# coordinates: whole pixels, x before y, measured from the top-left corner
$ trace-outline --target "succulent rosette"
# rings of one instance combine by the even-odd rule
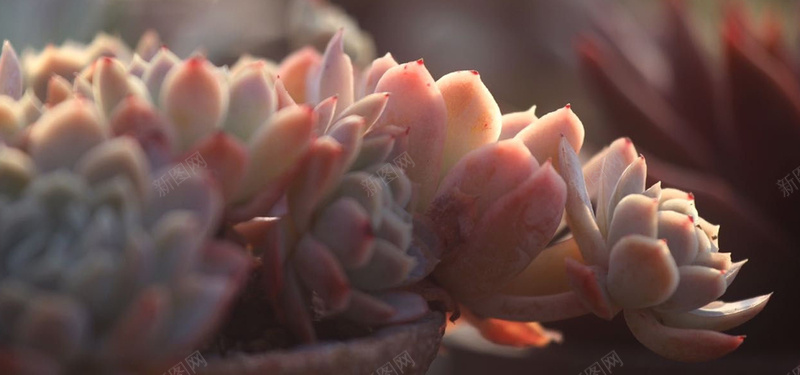
[[[627,139],[619,139],[588,165],[586,178],[575,152],[565,139],[560,145],[559,166],[568,188],[566,211],[573,238],[564,242],[561,251],[568,283],[584,304],[596,315],[610,320],[621,308],[633,335],[651,350],[670,359],[682,361],[701,361],[714,359],[733,351],[742,343],[744,336],[732,336],[717,332],[733,328],[751,319],[765,307],[770,294],[732,303],[719,301],[746,261],[731,263],[731,254],[719,251],[719,226],[712,225],[699,216],[692,194],[675,189],[661,187],[660,182],[645,190],[647,171],[644,156],[637,157],[633,144]],[[580,256],[563,256],[576,248],[580,249]],[[593,191],[596,203],[593,210],[589,191]]]
[[[401,154],[410,161],[401,167],[415,189],[406,208],[413,217],[414,235],[410,250],[420,255],[417,259],[420,273],[433,272],[434,279],[466,307],[479,306],[488,298],[502,294],[502,287],[524,269],[549,242],[559,225],[566,195],[563,181],[549,161],[539,165],[539,161],[557,156],[557,143],[565,133],[578,149],[583,141],[583,126],[568,106],[538,119],[531,110],[502,116],[495,101],[475,71],[453,72],[435,82],[421,60],[399,64],[389,55],[377,59],[351,84],[349,79],[323,73],[339,69],[329,49],[320,61],[304,51],[305,67],[306,84],[290,83],[298,81],[281,74],[281,79],[320,109],[327,105],[326,95],[339,94],[336,105],[353,103],[348,90],[354,84],[366,96],[351,107],[359,107],[370,96],[388,92],[388,100],[366,135],[365,140],[375,133],[388,132],[400,135],[390,148],[390,160]],[[530,324],[519,324],[521,334],[508,341],[520,340],[530,332]],[[495,339],[500,337],[484,329],[484,334]],[[497,324],[484,324],[498,333]],[[300,61],[299,55],[291,58]]]
[[[317,139],[312,147],[311,156],[332,137],[340,141],[347,159],[357,154],[355,163],[369,168],[353,168],[382,177],[389,160],[398,177],[380,192],[394,199],[393,219],[388,221],[372,214],[369,221],[386,223],[377,227],[351,224],[352,228],[367,228],[378,236],[374,239],[354,229],[342,230],[332,224],[325,227],[349,234],[347,244],[356,239],[363,242],[350,247],[351,255],[344,259],[338,251],[338,263],[346,270],[353,257],[368,259],[374,254],[379,257],[366,263],[372,276],[398,277],[394,283],[369,282],[372,287],[403,285],[433,271],[437,281],[463,303],[480,303],[481,298],[499,291],[502,285],[523,269],[549,241],[560,221],[565,195],[563,181],[549,162],[541,166],[536,161],[555,156],[561,133],[568,134],[578,148],[583,140],[583,127],[568,107],[537,120],[533,110],[502,116],[493,98],[474,71],[454,72],[435,82],[421,60],[399,64],[389,54],[376,60],[362,72],[355,71],[343,50],[341,32],[334,35],[322,57],[312,50],[302,50],[288,57],[280,66],[277,81],[295,101],[315,104]],[[299,243],[313,220],[336,205],[336,194],[319,208],[314,205],[337,184],[357,183],[327,171],[341,169],[334,151],[325,151],[329,156],[304,163],[298,175],[303,185],[288,189],[287,202],[294,240],[288,251],[300,256],[294,244]],[[361,283],[359,292],[351,294],[350,304],[361,320],[382,322],[363,315],[379,313],[375,298],[367,305],[362,298],[364,289],[378,295]],[[383,318],[384,323],[418,316],[422,311],[419,299],[406,294],[393,318]],[[402,240],[389,241],[402,251],[392,250],[393,259],[386,259],[380,246],[388,234]],[[305,285],[319,284],[320,273],[296,272]],[[401,276],[413,268],[410,259],[396,256],[404,253],[416,254],[416,267],[405,282]],[[360,152],[353,146],[358,133],[363,133]],[[326,306],[336,306],[327,291]],[[502,124],[506,125],[503,138],[512,138],[500,142]],[[384,229],[385,224],[398,225],[391,232]],[[497,250],[494,254],[484,251],[489,244]],[[410,224],[412,215],[414,232],[412,240]],[[347,135],[346,128],[353,128],[353,136]],[[327,235],[311,231],[317,237]],[[337,246],[331,240],[326,246]],[[529,126],[536,119],[538,126]],[[405,174],[412,185],[405,183]]]
[[[83,99],[70,99],[47,110],[29,132],[26,151],[0,145],[0,350],[9,355],[11,372],[78,373],[120,371],[156,371],[193,351],[199,340],[210,332],[240,285],[248,265],[237,245],[213,239],[223,201],[210,179],[201,171],[182,180],[167,196],[157,195],[151,184],[171,167],[153,168],[138,142],[128,137],[112,137],[112,131],[91,102]]]
[[[331,39],[322,57],[310,50],[302,50],[281,63],[278,88],[284,79],[295,91],[286,101],[306,101],[316,107],[302,106],[307,114],[307,125],[314,129],[315,137],[286,190],[286,211],[278,221],[252,221],[239,226],[248,237],[263,236],[266,231],[280,231],[279,240],[265,247],[265,260],[289,266],[273,273],[267,284],[284,321],[303,342],[315,341],[312,321],[331,318],[343,318],[365,326],[374,326],[407,322],[419,318],[429,310],[425,301],[419,295],[397,289],[425,275],[424,271],[414,272],[422,263],[412,248],[412,218],[407,210],[412,198],[412,186],[402,169],[395,166],[398,155],[393,153],[394,145],[405,141],[405,131],[399,127],[377,128],[373,126],[390,100],[389,93],[377,92],[358,97],[356,93],[351,62],[343,49],[342,30]],[[297,79],[307,79],[305,84],[297,84]]]
[[[304,341],[315,340],[310,321],[336,317],[341,317],[365,326],[375,326],[412,321],[428,312],[426,302],[417,294],[395,290],[417,280],[412,273],[419,263],[411,247],[412,233],[412,217],[405,210],[411,199],[411,184],[401,171],[392,171],[391,180],[379,180],[378,174],[391,160],[385,158],[394,140],[389,137],[365,135],[362,144],[359,133],[364,121],[359,117],[338,124],[352,129],[335,129],[330,133],[315,140],[305,161],[301,164],[298,178],[292,182],[287,193],[287,212],[278,223],[282,235],[279,243],[281,256],[272,259],[285,259],[289,262],[282,281],[284,291],[277,291],[277,307],[284,311],[284,317]],[[340,135],[358,139],[357,143],[339,143]]]

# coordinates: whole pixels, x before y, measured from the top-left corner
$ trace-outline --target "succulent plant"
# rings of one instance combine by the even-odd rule
[[[31,130],[25,151],[0,145],[0,323],[0,351],[12,354],[11,372],[42,371],[68,373],[123,371],[156,371],[188,353],[211,330],[242,282],[247,263],[237,246],[212,238],[223,201],[202,170],[187,176],[166,197],[156,195],[151,183],[170,170],[171,164],[154,170],[137,142],[127,137],[111,137],[112,131],[90,101],[72,98],[47,110]]]
[[[699,216],[692,194],[669,188],[662,189],[660,182],[645,190],[647,167],[643,156],[635,157],[635,150],[629,139],[621,139],[611,145],[605,155],[596,189],[596,210],[594,214],[579,159],[567,141],[561,142],[560,167],[568,186],[567,219],[574,236],[569,245],[579,248],[585,264],[567,257],[565,264],[569,283],[580,298],[597,315],[610,320],[622,308],[629,327],[638,340],[652,350],[668,358],[683,361],[700,361],[714,359],[734,350],[742,343],[744,336],[731,336],[715,332],[733,328],[751,319],[765,307],[770,294],[732,303],[716,301],[733,281],[746,261],[731,263],[731,254],[719,252],[719,226],[712,225]]]
[[[435,83],[421,60],[398,65],[390,55],[377,59],[354,79],[349,59],[342,52],[341,32],[333,37],[322,57],[309,50],[302,50],[287,58],[280,66],[278,77],[295,100],[316,105],[318,135],[334,132],[348,122],[347,114],[362,113],[368,125],[356,161],[359,171],[381,175],[381,167],[400,156],[407,158],[392,186],[380,190],[381,194],[395,199],[391,223],[403,225],[391,231],[399,251],[416,254],[417,268],[410,275],[412,281],[436,269],[436,278],[451,293],[469,298],[475,289],[497,287],[527,265],[523,259],[516,265],[498,262],[491,276],[480,272],[467,273],[462,267],[483,267],[482,262],[504,259],[483,251],[486,246],[504,236],[515,238],[529,236],[533,254],[546,244],[558,225],[563,207],[564,183],[549,163],[540,169],[525,142],[537,151],[536,157],[543,159],[557,151],[545,143],[558,141],[560,132],[567,132],[579,147],[584,130],[568,108],[542,118],[540,126],[523,132],[519,140],[499,141],[501,122],[508,123],[505,137],[512,137],[536,118],[531,110],[502,118],[495,102],[474,71],[455,72]],[[335,193],[317,209],[318,196],[325,196],[341,179],[325,169],[338,169],[337,156],[327,156],[328,164],[306,162],[315,168],[314,173],[300,172],[298,180],[315,187],[299,186],[288,189],[288,214],[293,220],[291,247],[283,252],[303,256],[293,247],[309,225],[304,222],[306,217],[324,217],[321,213],[334,206],[327,206],[339,196]],[[462,198],[467,178],[477,188],[491,176],[476,174],[474,164],[480,164],[487,173],[515,157],[528,160],[509,172],[508,180],[500,180],[488,188],[490,192],[468,190],[468,194],[488,193],[474,213],[467,199],[460,201],[450,195]],[[493,201],[504,196],[508,198],[488,216],[497,223],[481,222],[480,233],[471,238],[443,238],[450,234],[447,220],[467,222],[480,219]],[[411,271],[411,262],[396,256],[390,264],[385,260],[366,263],[374,276],[397,276],[396,281],[385,286],[404,285],[402,275]],[[350,250],[367,259],[374,253],[380,255],[385,229],[373,224],[370,230],[378,235],[376,239],[355,235],[365,241]],[[395,307],[405,309],[383,323],[414,317],[425,310],[417,308],[419,299],[411,297]],[[518,210],[541,206],[547,206],[525,226],[508,225],[518,220]],[[366,311],[379,312],[372,306],[365,305],[357,292],[349,302],[358,305],[361,321],[382,321],[364,317]],[[305,284],[337,285],[311,280],[324,277],[318,273],[296,272]],[[440,241],[453,241],[469,250],[446,249]],[[408,199],[404,173],[416,188]],[[513,252],[520,243],[510,242],[500,252]],[[457,203],[462,203],[463,217],[451,213]],[[337,260],[347,269],[353,259],[342,259],[339,251]],[[452,168],[454,172],[442,182],[446,188],[440,187],[440,178]],[[349,145],[353,141],[345,141],[344,154],[354,154]],[[330,291],[326,291],[325,305],[333,305]],[[519,191],[512,188],[521,180],[528,181]],[[434,194],[446,196],[433,205]],[[410,236],[411,215],[413,215],[414,237]],[[355,287],[370,289],[366,284],[355,282]],[[343,183],[355,184],[346,174]],[[372,288],[385,283],[370,281]],[[370,214],[374,223],[381,219]],[[483,161],[489,154],[495,159]],[[390,265],[395,272],[384,271]],[[376,206],[370,203],[361,207]]]
[[[569,105],[538,118],[532,110],[504,115],[476,71],[456,71],[434,81],[422,60],[398,64],[389,53],[360,70],[351,63],[340,28],[321,55],[311,48],[300,49],[279,63],[246,55],[230,67],[217,67],[199,54],[183,60],[161,45],[157,34],[145,34],[134,53],[114,38],[101,37],[88,46],[51,47],[20,62],[8,44],[0,58],[0,138],[7,144],[1,151],[0,209],[0,314],[9,314],[0,331],[0,345],[16,350],[34,349],[71,370],[151,367],[197,342],[232,298],[247,263],[223,237],[237,240],[265,269],[258,282],[284,327],[306,344],[317,339],[312,321],[342,318],[369,328],[412,321],[428,313],[424,283],[442,286],[487,338],[510,345],[543,345],[541,327],[529,322],[563,319],[592,312],[608,319],[622,308],[636,337],[657,353],[679,360],[709,359],[738,347],[740,339],[706,331],[679,331],[661,326],[724,329],[758,314],[768,296],[731,305],[715,302],[742,266],[717,251],[717,229],[701,219],[685,193],[657,186],[644,191],[646,168],[628,141],[617,141],[582,168],[576,157],[584,141],[584,127]],[[663,340],[685,340],[688,333],[700,337],[690,354]],[[38,324],[61,327],[56,345],[43,340]],[[568,226],[574,238],[556,242],[553,237]],[[157,323],[140,315],[152,311],[165,314]],[[164,346],[143,346],[146,341],[163,339]],[[41,216],[48,226],[34,228],[32,222]],[[121,349],[120,339],[138,343]],[[596,216],[590,198],[598,202]]]
[[[474,71],[452,72],[434,83],[420,60],[388,69],[378,81],[375,90],[391,92],[391,100],[374,127],[403,124],[409,133],[406,152],[415,160],[427,160],[426,166],[407,168],[412,183],[419,184],[419,196],[412,207],[420,219],[415,222],[415,231],[422,229],[432,234],[433,239],[419,243],[430,253],[441,253],[441,258],[432,276],[465,307],[479,317],[520,321],[565,319],[592,311],[609,318],[615,314],[610,301],[607,311],[598,310],[592,295],[580,288],[591,270],[580,264],[609,268],[608,260],[591,258],[587,249],[580,261],[564,261],[565,256],[576,252],[577,247],[569,248],[569,241],[546,248],[559,227],[563,206],[567,206],[568,220],[576,240],[590,235],[590,228],[574,219],[578,213],[570,211],[575,204],[577,177],[566,173],[579,174],[581,183],[583,179],[576,155],[566,159],[563,149],[581,149],[584,128],[569,106],[538,118],[530,111],[502,116],[493,98]],[[726,278],[717,272],[699,285],[717,283],[717,289],[698,296],[682,289],[676,293],[679,277],[675,259],[664,257],[667,247],[654,239],[659,235],[680,237],[672,212],[680,203],[670,200],[664,205],[664,233],[651,233],[652,242],[658,245],[662,262],[635,264],[646,275],[668,268],[666,284],[640,284],[636,290],[614,290],[615,304],[645,311],[687,311],[704,307],[722,294],[743,263],[731,266],[730,257],[716,251],[715,229],[700,218],[695,218],[709,233],[696,233],[694,225],[688,228],[689,235],[706,239],[701,254],[683,254],[680,265],[696,264],[698,274],[714,265],[728,272]],[[631,326],[645,344],[657,353],[679,360],[709,359],[724,354],[738,346],[739,338],[725,351],[710,341],[696,343],[697,352],[674,352],[675,346],[665,346],[651,330],[641,329],[632,321]],[[614,151],[621,147],[617,144],[602,154],[587,168],[599,176],[599,190],[592,188],[601,208],[609,198],[619,176],[612,173],[610,165],[625,166]],[[764,296],[731,305],[713,306],[724,313],[717,329],[728,328],[752,317],[764,307],[768,297]],[[557,280],[560,271],[575,279],[575,291],[530,296],[513,289],[521,283],[548,285]],[[642,159],[627,184],[641,183],[643,193],[646,171]],[[657,223],[654,210],[648,220],[636,211],[626,220]],[[559,159],[561,175],[567,174],[566,183],[549,161],[540,166],[537,160]],[[612,270],[623,276],[635,271],[624,266],[624,258]],[[640,306],[637,294],[657,297]],[[610,233],[616,237],[632,233],[621,228]],[[612,219],[610,205],[598,212]],[[708,334],[719,341],[731,337]],[[600,172],[597,159],[608,166]],[[666,189],[665,199],[678,191]],[[694,274],[681,279],[692,283]],[[615,206],[624,196],[615,196]],[[620,239],[611,238],[608,247]],[[638,303],[624,304],[630,299]],[[696,242],[691,250],[698,251]],[[665,299],[674,295],[675,301]],[[679,243],[672,246],[678,251]]]
[[[702,204],[704,216],[721,224],[727,233],[726,247],[729,251],[752,260],[748,267],[752,271],[740,285],[744,293],[761,293],[766,287],[777,292],[768,315],[752,323],[750,328],[777,332],[776,336],[752,338],[759,347],[784,346],[782,342],[793,339],[799,332],[790,315],[776,312],[791,308],[800,293],[795,286],[799,279],[793,269],[800,261],[797,250],[800,239],[797,234],[799,200],[795,189],[800,158],[796,145],[800,140],[800,101],[796,59],[789,47],[787,30],[780,25],[774,3],[763,7],[763,17],[754,17],[740,4],[704,4],[681,1],[669,1],[657,6],[654,15],[659,22],[639,26],[634,18],[640,16],[615,7],[614,1],[591,5],[597,13],[595,32],[585,35],[578,44],[581,71],[592,86],[608,118],[608,135],[613,136],[631,136],[647,156],[650,181],[663,180],[682,190],[692,192]],[[723,15],[720,24],[705,19],[702,23],[692,17],[691,8],[705,5]],[[705,35],[697,33],[703,25],[711,32]],[[789,18],[796,18],[792,12],[782,12]],[[632,45],[649,45],[645,51]],[[785,275],[776,280],[771,275]]]
[[[412,251],[412,217],[406,210],[412,199],[412,186],[402,170],[395,168],[393,146],[404,141],[404,131],[399,127],[377,128],[373,126],[390,99],[389,93],[367,93],[363,97],[356,96],[351,63],[343,48],[343,34],[341,29],[330,41],[324,54],[318,58],[315,51],[303,50],[301,55],[288,57],[279,69],[290,74],[279,75],[295,88],[303,86],[292,81],[307,80],[305,95],[294,95],[316,105],[313,110],[307,106],[308,120],[316,135],[287,190],[285,215],[275,224],[261,223],[261,231],[280,230],[280,239],[267,249],[271,254],[263,258],[288,264],[282,278],[272,277],[269,286],[283,318],[302,341],[311,342],[316,338],[310,321],[333,317],[342,317],[365,326],[401,323],[417,319],[429,310],[422,296],[396,289],[412,283],[412,271],[423,264]],[[256,223],[241,225],[253,235],[259,232]],[[314,62],[303,74],[295,75],[310,57]],[[426,276],[423,271],[413,275]]]
[[[267,60],[245,56],[229,69],[215,67],[199,55],[183,61],[164,47],[152,48],[160,42],[157,35],[149,34],[142,37],[133,59],[126,63],[107,55],[87,64],[76,64],[72,69],[48,69],[54,73],[45,89],[43,109],[47,111],[76,96],[94,105],[115,136],[129,135],[139,141],[150,164],[160,167],[184,159],[189,155],[198,155],[219,185],[225,205],[225,221],[240,230],[251,246],[264,241],[246,237],[266,222],[261,217],[280,213],[285,224],[291,220],[296,238],[288,238],[284,252],[291,265],[284,279],[279,269],[272,275],[281,294],[299,301],[307,297],[292,292],[293,268],[299,268],[298,278],[329,303],[326,314],[345,311],[352,297],[343,282],[375,291],[404,283],[416,263],[413,257],[406,254],[411,238],[411,218],[403,208],[411,198],[411,186],[401,171],[396,171],[391,185],[370,193],[361,186],[383,167],[396,138],[403,138],[398,129],[365,133],[384,108],[389,95],[382,93],[367,95],[354,104],[355,91],[351,77],[349,89],[320,102],[343,82],[334,82],[344,75],[352,76],[352,65],[343,51],[342,31],[331,40],[328,52],[323,57],[304,49],[280,66]],[[364,294],[353,293],[353,305],[362,304],[369,315],[358,316],[363,323],[407,321],[428,311],[421,297],[407,293],[388,294],[387,300],[407,312],[404,319],[395,313],[396,308]],[[278,77],[282,74],[291,85],[303,68],[307,56],[334,68],[313,74],[319,79],[308,98],[320,103],[316,108],[297,104]],[[28,122],[18,125],[15,141],[26,148]],[[273,211],[274,205],[286,196],[288,212]],[[70,45],[50,52],[69,54],[77,50]],[[347,243],[352,249],[338,242],[351,234],[362,235]],[[314,334],[307,330],[297,334],[311,341]],[[294,310],[285,317],[298,318],[301,310]],[[275,249],[255,248],[256,253],[268,253]],[[347,274],[337,263],[343,259]],[[72,83],[66,80],[73,71],[75,75]],[[361,232],[337,232],[345,228]]]

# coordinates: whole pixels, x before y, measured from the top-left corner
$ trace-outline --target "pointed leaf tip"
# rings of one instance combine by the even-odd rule
[[[23,96],[23,86],[22,67],[15,51],[8,40],[3,42],[2,52],[0,55],[0,95],[6,95],[18,101]]]
[[[338,95],[338,102],[334,117],[338,116],[342,111],[353,103],[354,97],[354,84],[353,67],[349,57],[344,52],[342,36],[343,30],[339,30],[331,39],[322,57],[318,70],[315,71],[311,78],[310,96],[309,101],[316,104],[331,96]]]

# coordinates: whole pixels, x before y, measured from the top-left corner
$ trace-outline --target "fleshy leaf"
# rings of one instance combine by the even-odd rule
[[[50,171],[60,168],[72,168],[84,153],[108,137],[108,130],[102,126],[92,103],[77,99],[65,102],[45,113],[30,133],[29,146],[29,151],[37,167],[43,171]]]
[[[184,151],[189,149],[199,140],[212,132],[218,125],[224,116],[227,104],[227,98],[212,65],[201,57],[194,57],[169,72],[165,79],[159,96],[162,109],[175,127],[177,134],[179,149]]]
[[[521,131],[530,125],[539,118],[535,115],[536,105],[534,105],[526,111],[514,112],[503,115],[501,120],[502,124],[501,128],[501,132],[499,136],[499,140],[503,140],[513,138]]]
[[[445,176],[448,171],[467,153],[483,145],[497,141],[501,128],[501,115],[500,110],[492,95],[481,80],[477,71],[461,71],[448,74],[439,79],[436,83],[444,99],[447,111],[447,127],[442,160],[442,169],[441,176]]]
[[[652,306],[666,301],[674,292],[678,286],[679,278],[678,270],[665,243],[651,238],[638,235],[631,235],[620,239],[612,249],[609,260],[608,277],[608,290],[614,302],[624,308],[638,308]]]
[[[277,101],[271,82],[257,62],[246,67],[231,79],[229,91],[229,104],[227,116],[222,126],[226,131],[235,135],[238,139],[246,142],[260,125],[264,124],[276,109]]]
[[[337,109],[334,113],[334,117],[338,117],[342,110],[350,106],[354,100],[354,93],[353,70],[349,56],[344,53],[343,46],[343,29],[340,29],[332,38],[327,47],[317,70],[314,71],[310,77],[312,81],[308,95],[308,101],[315,104],[320,102],[325,98],[336,95],[338,99]]]
[[[725,292],[727,285],[724,272],[711,268],[699,266],[687,265],[678,268],[680,280],[677,288],[671,297],[666,301],[657,307],[659,310],[670,311],[687,311],[697,309],[718,298]]]
[[[390,125],[400,126],[408,131],[408,153],[414,165],[405,169],[407,175],[414,182],[420,184],[420,196],[416,207],[412,207],[410,211],[424,210],[433,198],[439,179],[441,168],[443,146],[445,141],[446,133],[447,110],[441,92],[423,63],[419,60],[388,69],[376,86],[376,92],[389,92],[392,98],[373,127],[378,128]]]
[[[315,115],[311,108],[297,106],[282,110],[273,115],[268,123],[260,127],[252,137],[249,144],[250,160],[245,176],[234,199],[241,202],[252,196],[265,186],[277,179],[295,165],[305,153],[311,141],[312,128],[315,122]]]
[[[522,140],[536,159],[541,162],[549,158],[554,158],[558,156],[559,143],[563,137],[568,142],[576,154],[580,152],[584,138],[584,129],[581,122],[571,109],[570,105],[543,116],[519,132],[514,138]]]
[[[636,338],[644,345],[658,354],[672,360],[684,362],[697,362],[714,360],[731,352],[740,346],[744,340],[744,336],[731,336],[708,330],[684,329],[673,328],[662,325],[650,310],[625,310],[624,315],[629,328]]]
[[[280,64],[277,75],[283,82],[284,86],[291,97],[296,101],[302,103],[307,102],[306,81],[310,71],[311,71],[320,65],[321,57],[317,51],[311,47],[305,47],[294,52],[286,57]]]

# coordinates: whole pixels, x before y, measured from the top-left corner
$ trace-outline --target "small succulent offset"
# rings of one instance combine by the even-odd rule
[[[0,282],[0,351],[13,351],[20,365],[51,365],[76,373],[89,370],[147,371],[189,351],[227,309],[245,274],[247,250],[265,267],[261,287],[284,327],[304,344],[316,341],[313,321],[342,318],[369,328],[412,321],[428,313],[428,302],[417,292],[420,280],[443,287],[489,339],[513,345],[525,344],[535,321],[549,321],[593,313],[609,319],[622,309],[634,334],[653,351],[676,360],[708,360],[737,348],[742,339],[700,329],[725,330],[750,319],[765,306],[768,296],[731,304],[717,302],[743,264],[718,251],[718,229],[700,218],[688,194],[672,189],[644,188],[646,167],[628,140],[618,140],[583,166],[576,159],[584,140],[584,127],[569,105],[538,118],[532,110],[504,115],[476,71],[456,71],[434,81],[422,60],[399,64],[388,53],[359,71],[344,51],[343,30],[337,31],[323,54],[302,48],[279,63],[246,55],[230,67],[216,67],[199,54],[182,60],[162,46],[156,34],[145,34],[134,52],[114,38],[100,37],[87,47],[68,43],[19,60],[8,43],[0,59]],[[192,174],[183,174],[167,192],[156,183],[190,155],[201,155],[205,165]],[[568,226],[573,238],[553,243],[554,236]],[[519,338],[503,334],[503,324],[517,328]],[[377,176],[379,186],[367,186]]]
[[[567,219],[585,263],[566,258],[566,269],[571,287],[594,314],[609,320],[622,308],[629,327],[638,340],[652,350],[670,359],[685,361],[701,361],[719,357],[737,348],[745,338],[715,332],[733,328],[751,319],[765,307],[770,294],[732,303],[716,301],[724,293],[746,261],[731,263],[731,253],[719,253],[719,226],[712,225],[699,216],[692,194],[671,188],[662,189],[660,182],[645,190],[646,164],[643,156],[635,157],[635,149],[628,139],[621,139],[612,144],[606,153],[597,183],[596,210],[594,214],[578,157],[567,142],[562,141],[560,148],[560,166],[568,186]]]

